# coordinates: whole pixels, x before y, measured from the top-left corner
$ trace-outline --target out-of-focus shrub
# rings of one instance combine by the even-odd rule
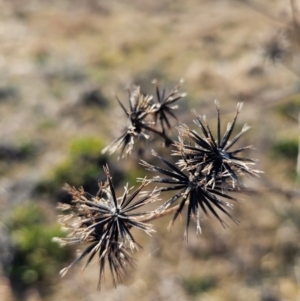
[[[54,195],[62,202],[68,202],[72,200],[68,193],[64,192],[62,189],[65,183],[76,187],[83,186],[86,191],[95,194],[98,189],[98,182],[105,179],[103,172],[103,166],[107,164],[109,161],[106,155],[101,155],[101,150],[105,144],[100,138],[94,137],[80,137],[70,142],[67,158],[59,164],[54,167],[49,177],[41,181],[36,188],[36,192],[45,194]],[[119,183],[123,177],[123,173],[117,168],[111,168],[116,183]]]
[[[20,294],[29,288],[33,286],[42,291],[47,290],[54,279],[58,279],[57,275],[60,269],[70,256],[70,250],[67,248],[61,248],[52,242],[52,237],[63,234],[57,224],[49,224],[47,220],[47,213],[45,209],[35,204],[30,203],[25,205],[21,205],[13,209],[11,213],[7,218],[6,224],[8,228],[14,250],[14,254],[10,263],[5,268],[6,273],[9,278],[16,293]]]

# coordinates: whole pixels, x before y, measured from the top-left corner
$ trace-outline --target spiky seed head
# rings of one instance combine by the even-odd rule
[[[62,245],[77,244],[85,244],[89,243],[89,245],[75,261],[61,271],[61,276],[64,276],[70,269],[75,264],[87,256],[89,256],[85,266],[86,267],[98,252],[100,267],[100,271],[99,286],[104,272],[105,262],[109,263],[110,268],[114,284],[127,276],[129,267],[133,266],[134,261],[129,253],[137,250],[139,246],[131,232],[131,228],[136,228],[150,235],[154,232],[152,225],[145,223],[140,220],[154,213],[151,212],[138,210],[149,203],[156,201],[160,192],[155,189],[147,193],[141,194],[142,190],[148,183],[146,178],[141,184],[131,195],[127,185],[125,186],[123,196],[117,197],[108,166],[103,166],[107,181],[103,184],[99,185],[99,191],[95,197],[85,192],[82,188],[78,189],[67,185],[65,187],[73,197],[73,203],[65,206],[60,204],[58,208],[67,209],[72,212],[66,215],[59,216],[59,221],[69,230],[70,234],[64,238],[53,238],[53,241]]]

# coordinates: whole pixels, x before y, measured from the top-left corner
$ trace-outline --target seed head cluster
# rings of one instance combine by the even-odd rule
[[[121,101],[117,98],[119,104],[125,113],[127,120],[127,126],[122,135],[101,151],[104,153],[108,151],[111,154],[120,149],[120,157],[124,158],[127,155],[131,153],[134,144],[134,140],[142,137],[149,140],[151,134],[158,136],[164,139],[165,145],[170,145],[173,141],[166,135],[166,130],[171,128],[169,117],[177,119],[173,111],[179,107],[173,104],[187,95],[184,93],[179,93],[179,90],[183,82],[182,80],[176,87],[172,89],[170,93],[166,93],[165,89],[160,90],[160,89],[156,81],[154,81],[156,88],[156,100],[153,96],[141,94],[140,87],[135,87],[130,90],[128,99],[129,105],[129,109],[125,108]],[[156,129],[159,120],[161,131]]]
[[[236,222],[238,221],[229,213],[233,206],[229,201],[237,201],[237,199],[229,194],[231,192],[246,191],[245,186],[239,176],[246,175],[258,177],[260,171],[252,169],[251,166],[256,163],[251,159],[238,156],[239,154],[247,149],[251,148],[251,146],[241,147],[234,150],[230,150],[234,145],[249,128],[246,124],[239,133],[231,140],[230,139],[232,133],[239,113],[241,109],[241,104],[238,104],[236,114],[232,122],[227,125],[227,129],[221,139],[221,132],[220,111],[218,102],[216,102],[217,114],[217,139],[214,138],[211,131],[205,116],[200,116],[194,111],[196,119],[194,122],[200,128],[202,135],[184,125],[179,126],[179,139],[174,144],[175,150],[172,154],[178,157],[177,166],[153,152],[153,155],[159,158],[168,169],[153,165],[141,160],[141,164],[149,170],[160,174],[150,180],[153,182],[165,185],[159,189],[160,192],[169,191],[176,191],[176,193],[158,208],[157,212],[163,211],[181,198],[181,201],[176,210],[173,218],[170,225],[172,225],[187,203],[187,211],[186,226],[184,235],[187,239],[187,232],[192,216],[196,221],[196,230],[198,234],[201,232],[200,221],[200,209],[207,215],[211,213],[225,226],[227,225],[220,216],[219,212],[222,212]]]
[[[244,193],[248,191],[242,180],[243,176],[259,177],[261,172],[252,168],[255,163],[253,159],[241,154],[253,148],[249,145],[236,147],[244,133],[248,130],[250,126],[244,125],[240,131],[232,137],[242,105],[238,103],[234,118],[227,126],[225,132],[221,135],[221,117],[219,103],[215,102],[217,113],[217,132],[214,136],[206,118],[193,111],[197,128],[193,130],[184,124],[178,126],[178,141],[173,141],[166,135],[166,131],[171,129],[170,117],[177,119],[173,112],[177,107],[176,102],[186,95],[179,93],[181,82],[168,94],[165,89],[161,90],[155,80],[156,94],[156,101],[150,96],[142,94],[137,86],[129,92],[129,109],[126,109],[118,98],[117,99],[127,118],[128,124],[123,134],[103,151],[113,153],[120,149],[120,156],[124,157],[132,151],[135,139],[140,137],[149,138],[149,133],[158,135],[164,139],[166,145],[173,144],[172,155],[177,159],[174,163],[152,151],[152,153],[163,166],[158,166],[141,159],[140,164],[148,170],[158,174],[150,179],[143,178],[137,180],[142,183],[132,194],[127,184],[121,197],[117,197],[108,166],[104,167],[106,182],[99,185],[99,190],[96,197],[81,189],[76,189],[66,185],[66,189],[73,197],[73,202],[69,204],[60,204],[58,208],[69,211],[67,215],[60,216],[59,220],[70,233],[66,238],[55,238],[60,244],[88,244],[79,257],[60,272],[64,276],[74,264],[87,257],[85,267],[96,257],[100,267],[98,284],[100,288],[107,264],[111,273],[114,285],[126,278],[130,270],[136,263],[132,255],[139,247],[131,230],[137,229],[150,235],[154,230],[148,222],[165,215],[174,213],[170,226],[173,225],[179,215],[186,209],[186,220],[184,238],[188,239],[188,230],[193,218],[195,222],[197,235],[201,233],[201,215],[213,215],[223,226],[227,226],[221,215],[225,215],[235,222],[238,222],[230,212],[233,208],[232,203],[238,201],[234,193]],[[144,209],[147,204],[159,201],[158,197],[161,192],[169,192],[169,198],[159,205],[152,212]],[[146,185],[151,183],[157,183],[161,186],[147,192],[143,190]]]
[[[100,186],[98,194],[93,196],[86,192],[81,188],[78,190],[67,185],[66,188],[73,197],[73,204],[60,204],[59,209],[71,211],[69,214],[60,216],[59,220],[62,224],[71,233],[65,238],[53,238],[63,245],[70,244],[90,244],[75,261],[61,271],[61,275],[64,276],[72,266],[88,255],[88,258],[84,267],[85,268],[97,254],[100,268],[98,287],[100,288],[101,281],[103,277],[106,263],[107,262],[112,275],[114,286],[117,282],[121,282],[128,274],[128,269],[134,265],[134,261],[130,254],[134,251],[138,249],[138,245],[131,232],[131,228],[136,228],[150,235],[154,230],[151,225],[139,220],[146,217],[153,212],[139,211],[135,211],[151,202],[157,201],[158,193],[155,189],[147,193],[140,192],[148,182],[144,180],[140,187],[130,194],[127,186],[125,186],[123,195],[119,197],[116,196],[115,189],[107,166],[104,170],[108,179],[105,184]]]

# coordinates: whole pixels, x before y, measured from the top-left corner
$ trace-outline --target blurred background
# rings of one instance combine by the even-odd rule
[[[300,189],[299,128],[298,116],[300,109],[300,0],[263,0],[163,0],[159,1],[141,0],[85,0],[39,0],[1,0],[0,5],[0,267],[0,299],[8,301],[71,300],[75,301],[116,300],[203,300],[207,301],[230,300],[259,300],[263,301],[300,300]],[[56,221],[57,212],[55,208],[57,202],[70,202],[70,197],[61,188],[66,182],[77,187],[82,185],[91,193],[97,192],[97,182],[104,179],[102,166],[108,162],[120,194],[126,181],[135,186],[135,178],[147,175],[138,164],[139,158],[149,159],[148,149],[153,145],[138,144],[130,158],[118,162],[117,155],[101,155],[101,149],[119,135],[123,127],[123,114],[114,97],[115,92],[123,102],[127,101],[127,89],[134,84],[141,85],[143,91],[154,94],[153,79],[170,89],[181,79],[186,79],[182,89],[189,95],[179,103],[178,118],[192,127],[192,107],[200,114],[206,114],[213,130],[217,127],[214,99],[220,100],[223,130],[233,117],[237,102],[244,101],[244,108],[239,117],[237,129],[247,122],[252,128],[243,138],[243,145],[254,144],[256,149],[249,155],[259,160],[257,168],[266,172],[261,180],[245,181],[256,192],[235,204],[234,216],[241,221],[239,226],[227,220],[230,229],[225,229],[213,218],[202,217],[202,236],[197,238],[191,226],[188,244],[183,241],[184,218],[176,223],[171,232],[166,229],[171,217],[153,221],[157,232],[152,238],[136,233],[138,242],[144,247],[136,254],[137,267],[126,282],[114,289],[108,272],[101,292],[97,292],[98,266],[96,261],[81,273],[82,263],[73,268],[64,279],[59,277],[58,272],[76,257],[76,248],[61,248],[51,241],[51,237],[63,235]],[[157,152],[169,157],[170,149],[163,149],[160,142],[154,141]],[[175,129],[171,136],[177,137]]]

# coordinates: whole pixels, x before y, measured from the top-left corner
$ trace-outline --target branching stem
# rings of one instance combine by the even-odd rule
[[[143,128],[161,137],[165,139],[166,146],[168,146],[174,143],[174,141],[170,138],[163,132],[158,131],[153,128],[146,126],[148,125],[143,125]]]
[[[163,217],[169,214],[173,213],[179,208],[180,204],[178,205],[177,205],[160,213],[155,213],[152,215],[145,217],[142,218],[138,221],[141,222],[148,222],[156,219],[159,218]],[[187,201],[184,206],[188,205],[190,203]]]

